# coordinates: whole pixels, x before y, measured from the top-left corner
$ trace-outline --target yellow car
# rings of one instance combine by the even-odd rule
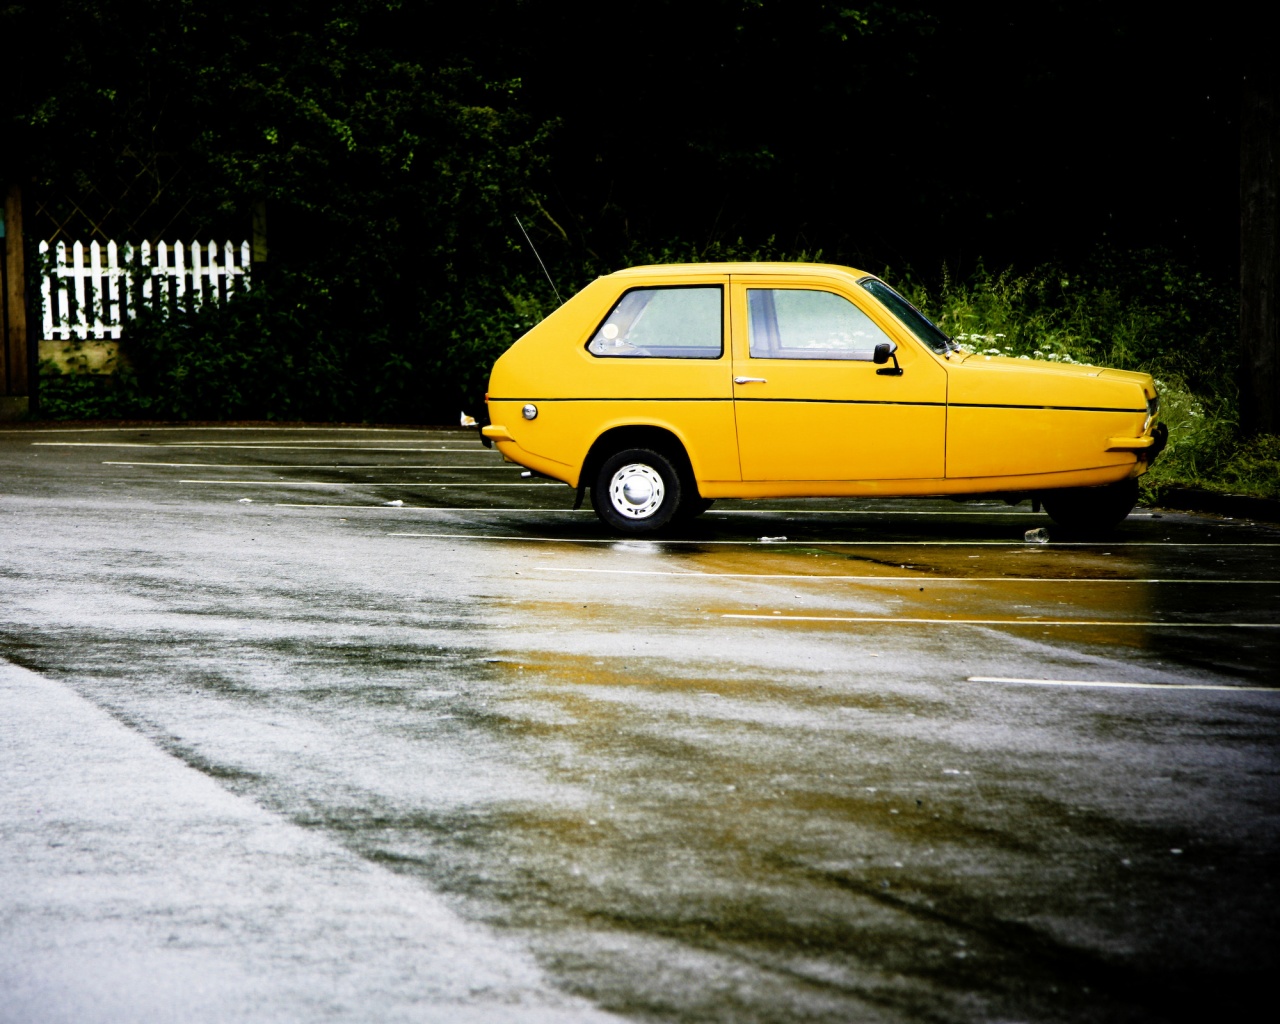
[[[1144,373],[967,353],[874,274],[834,265],[743,263],[636,267],[597,279],[514,343],[492,368],[482,434],[506,459],[590,495],[599,518],[622,534],[647,534],[698,514],[719,498],[943,495],[1033,497],[1060,523],[1076,529],[1110,528],[1125,517],[1136,500],[1138,479],[1165,444],[1153,379]]]

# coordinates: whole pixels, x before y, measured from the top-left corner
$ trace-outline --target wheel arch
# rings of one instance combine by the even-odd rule
[[[583,462],[579,477],[580,486],[590,486],[603,463],[615,452],[630,448],[647,448],[658,452],[668,457],[681,473],[684,485],[698,494],[697,482],[686,445],[676,432],[669,428],[650,424],[631,424],[611,427],[600,434],[592,444]]]

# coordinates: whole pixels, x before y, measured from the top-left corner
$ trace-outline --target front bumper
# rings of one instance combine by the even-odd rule
[[[1113,437],[1108,440],[1107,451],[1133,451],[1139,460],[1150,463],[1164,450],[1168,442],[1168,427],[1158,423],[1151,433],[1136,437]]]
[[[1169,433],[1167,425],[1159,422],[1152,432],[1153,443],[1138,456],[1149,463],[1153,463],[1157,456],[1167,447]]]

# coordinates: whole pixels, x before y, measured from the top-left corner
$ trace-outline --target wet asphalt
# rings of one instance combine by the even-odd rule
[[[1064,538],[1029,507],[932,501],[721,502],[682,533],[656,542],[615,539],[559,485],[523,479],[469,432],[278,427],[0,430],[0,1021],[233,1020],[1074,1021],[1160,1021],[1239,1015],[1270,988],[1280,960],[1276,873],[1280,841],[1280,527],[1140,509],[1105,543]],[[1023,537],[1050,526],[1048,545]]]

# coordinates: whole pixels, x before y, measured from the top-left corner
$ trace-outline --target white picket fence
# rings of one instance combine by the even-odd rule
[[[52,251],[47,241],[40,242],[43,269],[43,338],[55,340],[120,338],[125,321],[136,316],[137,310],[160,299],[181,309],[197,309],[204,301],[228,298],[238,289],[250,286],[250,245],[247,240],[236,247],[230,242],[185,245],[181,242],[134,245],[92,242],[86,248],[82,242],[58,242]]]

